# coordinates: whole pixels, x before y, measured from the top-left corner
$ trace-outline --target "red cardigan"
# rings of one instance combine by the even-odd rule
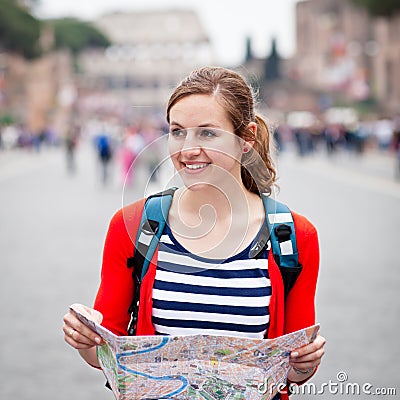
[[[134,246],[145,198],[119,210],[113,217],[110,223],[104,247],[100,286],[95,301],[94,308],[103,314],[103,320],[102,325],[118,335],[126,335],[130,317],[128,310],[131,303],[134,289],[131,269],[127,269],[127,258],[132,257],[134,252]],[[268,260],[268,267],[272,290],[269,308],[270,314],[270,322],[268,330],[268,338],[272,338],[307,327],[315,323],[315,309],[314,302],[319,263],[319,249],[317,232],[314,226],[304,217],[293,212],[299,257],[299,261],[302,265],[303,269],[285,302],[283,291],[283,284],[279,268],[275,262],[271,250]],[[142,282],[140,297],[140,306],[138,318],[137,335],[154,335],[155,331],[152,322],[152,291],[156,270],[158,251],[156,251],[150,264],[149,269]]]

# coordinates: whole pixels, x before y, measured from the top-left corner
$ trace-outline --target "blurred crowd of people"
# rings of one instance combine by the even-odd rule
[[[80,142],[85,141],[91,145],[96,156],[99,168],[99,178],[103,184],[109,183],[113,178],[112,167],[116,165],[119,171],[119,180],[121,185],[130,186],[135,182],[135,161],[144,149],[166,133],[165,124],[155,117],[143,118],[139,118],[136,122],[130,123],[120,123],[116,118],[110,118],[102,117],[89,119],[80,126],[76,125],[72,125],[66,135],[65,144],[67,156],[67,165],[68,169],[71,173],[75,173],[75,153],[79,146]],[[155,144],[151,151],[146,153],[145,161],[150,177],[152,172],[157,169],[157,165],[160,161],[161,151],[157,151],[157,144]]]
[[[57,133],[50,128],[43,129],[41,132],[35,133],[32,132],[22,123],[15,124],[11,123],[9,124],[0,125],[0,150],[8,150],[18,148],[31,149],[40,150],[42,146],[57,146],[61,144],[61,139]]]
[[[63,148],[66,160],[66,168],[69,174],[74,175],[77,170],[77,154],[84,145],[90,146],[98,164],[98,178],[105,185],[115,178],[113,173],[118,167],[121,184],[130,186],[134,181],[134,161],[145,147],[166,133],[167,129],[165,123],[157,115],[144,118],[139,118],[133,123],[121,123],[115,117],[95,116],[82,122],[72,121],[62,136],[53,130],[48,128],[37,134],[28,131],[23,124],[8,124],[0,127],[0,153],[17,149],[40,152],[44,148]],[[149,172],[156,170],[161,152],[153,151],[158,148],[154,146],[146,157],[146,161]]]
[[[297,154],[302,157],[323,151],[329,156],[333,156],[337,152],[347,151],[360,155],[369,150],[373,149],[395,155],[398,163],[398,173],[400,176],[400,114],[392,118],[385,117],[375,120],[361,121],[349,123],[333,122],[324,122],[315,118],[311,123],[291,125],[286,122],[279,125],[275,131],[275,136],[278,152],[285,151],[289,144],[294,144]]]
[[[105,184],[111,180],[110,170],[112,165],[118,165],[121,184],[130,186],[134,181],[134,164],[137,157],[144,148],[167,132],[167,126],[163,118],[154,115],[139,118],[133,123],[120,123],[116,117],[109,118],[101,116],[88,119],[80,123],[72,122],[62,137],[49,127],[38,134],[30,133],[23,124],[10,124],[0,127],[0,152],[18,148],[40,151],[42,147],[65,147],[67,169],[70,174],[74,174],[76,170],[76,153],[82,142],[90,142],[98,161],[99,179]],[[325,152],[327,156],[332,156],[336,153],[346,151],[360,155],[372,148],[388,154],[395,154],[397,160],[396,177],[400,178],[400,114],[392,118],[381,118],[374,120],[351,122],[353,123],[328,122],[315,118],[287,119],[275,128],[275,138],[278,152],[286,151],[289,147],[293,148],[301,158],[319,152]],[[147,167],[150,175],[154,174],[160,161],[161,148],[158,155],[155,147],[146,156]]]

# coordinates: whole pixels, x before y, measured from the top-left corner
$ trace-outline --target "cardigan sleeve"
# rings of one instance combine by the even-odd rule
[[[102,325],[117,335],[126,335],[130,317],[128,310],[134,294],[134,288],[132,276],[132,270],[127,267],[127,259],[133,256],[134,249],[133,240],[130,238],[135,238],[138,225],[137,221],[141,214],[141,210],[139,202],[122,209],[115,213],[110,222],[104,245],[103,252],[101,275],[100,284],[94,303],[94,308],[103,314],[103,318]]]
[[[318,235],[315,227],[304,217],[298,214],[293,213],[296,232],[297,244],[299,256],[299,261],[302,266],[302,270],[295,283],[289,293],[285,303],[284,324],[284,333],[292,332],[314,324],[315,322],[315,297],[319,266],[319,250]]]

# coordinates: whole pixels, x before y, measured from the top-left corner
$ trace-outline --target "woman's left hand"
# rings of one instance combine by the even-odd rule
[[[301,381],[312,375],[315,369],[321,362],[321,360],[325,352],[324,347],[327,340],[323,337],[318,334],[313,342],[309,344],[299,348],[291,352],[289,362],[293,369],[290,372],[289,380],[293,382]]]

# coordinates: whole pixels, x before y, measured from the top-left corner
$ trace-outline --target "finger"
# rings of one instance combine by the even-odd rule
[[[85,343],[77,342],[74,338],[70,337],[72,336],[64,335],[64,339],[66,343],[67,343],[71,346],[76,349],[88,349],[93,347],[97,344],[95,343]]]
[[[81,345],[86,345],[91,347],[97,345],[98,345],[102,342],[94,340],[91,338],[81,334],[79,331],[75,331],[74,330],[73,335],[69,336],[70,338]]]
[[[69,337],[76,342],[82,343],[85,344],[89,344],[93,345],[98,344],[98,340],[97,342],[96,339],[97,338],[93,339],[89,336],[87,336],[87,333],[85,334],[79,331],[79,327],[77,329],[73,327],[68,325],[64,325],[63,330],[66,337]]]
[[[98,345],[103,343],[102,338],[94,331],[82,323],[72,312],[68,312],[64,317],[64,333],[68,336],[72,336],[76,339],[78,338],[77,334],[83,343],[88,343],[88,339],[94,345]],[[74,333],[73,331],[78,332]]]
[[[289,364],[293,367],[294,367],[300,370],[307,370],[319,366],[321,362],[321,359],[313,359],[315,360],[304,361],[302,362],[292,361],[291,360]]]
[[[103,319],[103,315],[98,311],[92,308],[90,308],[84,305],[75,303],[77,304],[72,304],[69,309],[75,310],[89,319],[99,324],[101,323]]]
[[[306,363],[317,363],[319,364],[321,360],[325,353],[324,347],[319,349],[311,353],[306,354],[302,356],[293,358],[291,356],[290,361],[290,363],[295,366],[297,365],[295,364]]]
[[[309,354],[313,353],[323,348],[326,342],[325,338],[321,336],[317,336],[317,338],[311,343],[302,347],[298,348],[291,352],[290,357],[294,359],[297,359],[306,355]]]
[[[104,344],[104,340],[103,342],[100,337],[99,340],[93,340],[83,335],[78,331],[73,328],[68,326],[64,326],[63,331],[64,329],[64,340],[75,349],[87,349],[99,345]]]
[[[66,337],[70,337],[73,338],[73,333],[74,335],[75,330],[72,326],[65,324],[64,323],[63,330]]]
[[[67,335],[77,342],[84,344],[99,345],[103,343],[102,339],[97,333],[93,331],[89,328],[82,324],[77,326],[73,327],[67,331]]]

